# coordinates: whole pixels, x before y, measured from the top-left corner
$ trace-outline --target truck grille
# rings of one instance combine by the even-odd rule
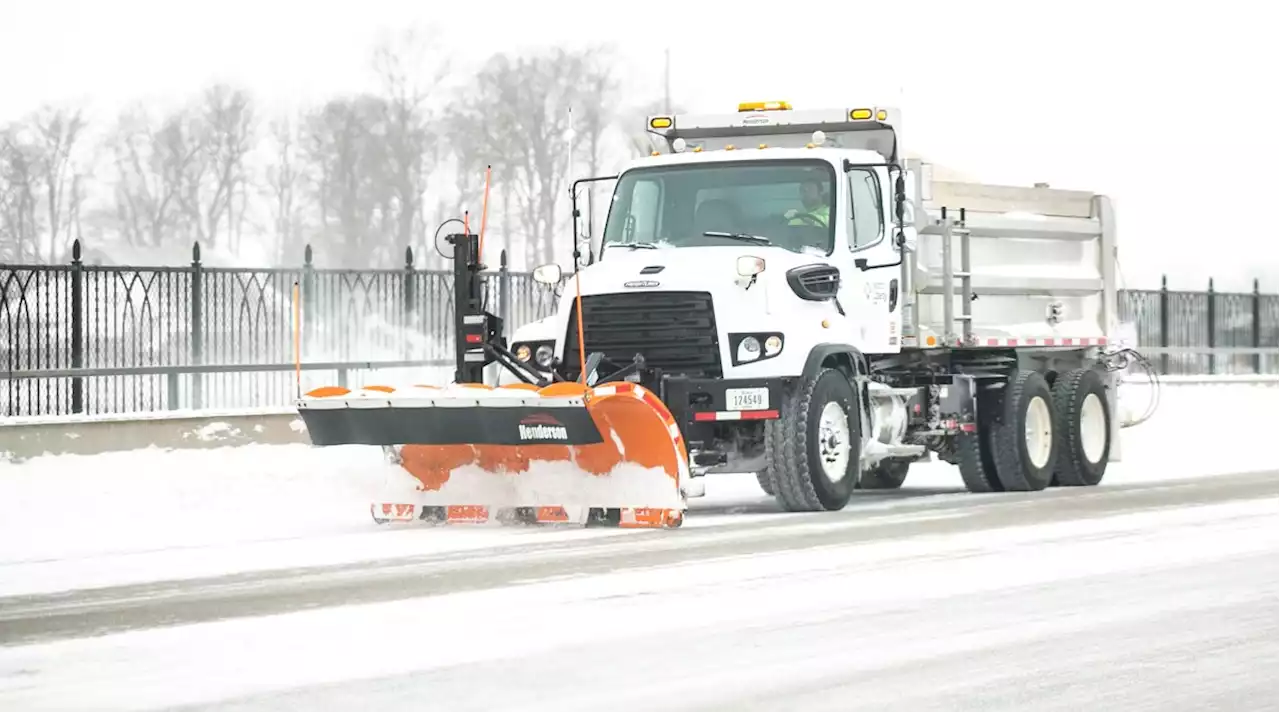
[[[587,354],[601,352],[620,367],[629,364],[636,353],[643,354],[647,367],[660,369],[667,374],[679,374],[697,377],[721,377],[722,373],[716,325],[711,297],[708,293],[690,292],[653,292],[597,295],[582,297]],[[579,377],[579,353],[575,304],[571,309],[566,338],[564,362],[567,379]]]

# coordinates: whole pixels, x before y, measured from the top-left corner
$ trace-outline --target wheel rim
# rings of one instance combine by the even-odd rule
[[[1032,465],[1038,469],[1045,467],[1048,463],[1052,448],[1052,421],[1048,405],[1042,397],[1037,396],[1029,402],[1026,415],[1025,437],[1027,453]]]
[[[819,452],[823,470],[828,479],[833,482],[838,482],[846,476],[849,462],[849,431],[847,414],[838,402],[829,402],[824,406],[819,423]]]
[[[1081,446],[1086,460],[1092,464],[1098,463],[1103,456],[1108,434],[1104,410],[1100,400],[1095,393],[1088,393],[1081,407],[1079,425]]]

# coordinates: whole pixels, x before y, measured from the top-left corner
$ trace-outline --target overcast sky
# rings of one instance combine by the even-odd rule
[[[875,102],[904,107],[904,142],[933,160],[988,182],[1028,185],[1037,182],[1110,194],[1118,206],[1123,274],[1130,286],[1149,286],[1167,272],[1177,287],[1200,288],[1213,275],[1224,289],[1242,289],[1258,276],[1270,292],[1280,287],[1280,230],[1276,222],[1280,154],[1274,69],[1280,62],[1273,36],[1278,13],[1259,0],[1192,3],[1076,0],[1072,2],[927,2],[900,0],[774,3],[716,2],[643,3],[384,0],[82,0],[0,0],[0,120],[14,118],[44,102],[78,101],[89,105],[95,118],[109,117],[126,100],[183,98],[214,78],[238,82],[278,106],[318,101],[333,93],[370,87],[369,50],[381,31],[413,25],[436,27],[463,64],[481,61],[489,52],[548,44],[617,43],[638,102],[662,94],[663,48],[671,48],[673,100],[695,111],[732,110],[738,101],[783,99],[805,109]]]

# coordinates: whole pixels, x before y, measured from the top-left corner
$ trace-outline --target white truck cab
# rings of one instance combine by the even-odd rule
[[[900,487],[910,463],[935,454],[959,466],[965,485],[973,491],[1035,490],[1054,484],[1098,484],[1108,461],[1118,456],[1114,377],[1124,354],[1103,351],[1114,321],[1113,234],[1106,198],[1072,192],[932,182],[925,164],[901,160],[898,111],[884,106],[798,112],[782,101],[741,105],[737,114],[649,116],[648,129],[665,139],[668,150],[631,162],[618,174],[606,224],[585,265],[563,282],[559,266],[539,267],[534,278],[561,287],[556,314],[515,330],[511,350],[524,362],[562,379],[579,380],[585,359],[578,337],[580,325],[588,351],[604,358],[589,366],[588,382],[621,371],[660,395],[683,430],[695,476],[688,495],[701,493],[701,475],[717,471],[756,471],[762,487],[790,510],[841,509],[856,488]]]

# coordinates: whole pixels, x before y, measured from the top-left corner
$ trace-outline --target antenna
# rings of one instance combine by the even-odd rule
[[[576,197],[573,176],[573,148],[576,137],[573,124],[572,105],[567,108],[568,114],[567,171],[566,176],[570,183],[571,206],[576,203]],[[580,269],[579,258],[580,253],[579,244],[579,238],[576,228],[576,222],[571,214],[571,227],[573,243],[573,255],[575,272]],[[554,258],[554,246],[552,252]]]
[[[671,106],[670,77],[670,46],[664,49],[664,113],[669,115],[672,111]]]

